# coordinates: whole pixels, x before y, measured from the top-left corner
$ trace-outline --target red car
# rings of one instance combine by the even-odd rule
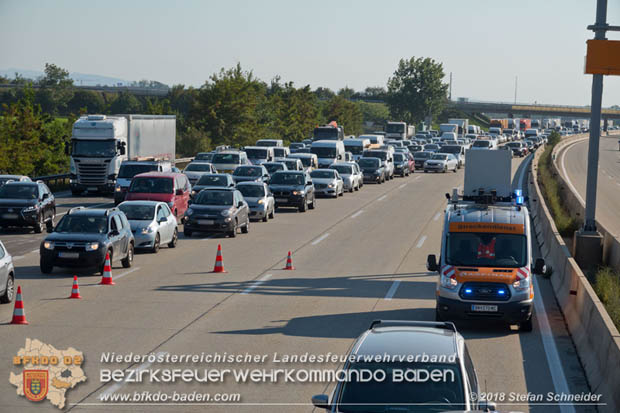
[[[184,215],[187,209],[191,191],[191,186],[186,176],[182,173],[164,172],[147,172],[149,173],[138,174],[133,178],[126,197],[125,201],[136,200],[144,200],[159,201],[167,203],[174,215],[179,221]]]

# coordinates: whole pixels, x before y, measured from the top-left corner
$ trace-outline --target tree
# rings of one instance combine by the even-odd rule
[[[292,81],[274,88],[273,82],[271,89],[277,89],[277,91],[271,95],[266,103],[267,107],[270,109],[265,117],[268,122],[268,133],[272,133],[275,138],[282,139],[288,142],[298,141],[306,137],[309,133],[319,122],[320,118],[318,98],[311,90],[309,85],[299,89],[295,88]]]
[[[388,88],[386,100],[389,106],[392,117],[411,123],[417,123],[423,120],[429,113],[433,116],[441,112],[445,104],[447,97],[448,84],[443,83],[444,72],[443,65],[430,58],[417,58],[413,57],[408,60],[401,59],[393,76],[388,81]]]
[[[40,87],[56,87],[65,88],[73,86],[73,80],[69,76],[69,72],[66,70],[54,64],[50,64],[46,63],[44,71],[45,75],[39,82]]]
[[[385,100],[387,95],[387,90],[383,87],[378,87],[367,87],[362,94],[363,98],[369,100]]]
[[[340,96],[346,99],[350,99],[356,94],[355,90],[348,87],[349,86],[344,86],[346,87],[340,89],[338,92],[338,96]]]
[[[44,71],[45,75],[38,81],[40,88],[37,94],[37,101],[45,112],[53,114],[62,113],[66,113],[68,103],[73,96],[73,81],[69,76],[68,71],[53,64],[46,63]]]
[[[318,99],[323,100],[328,100],[332,98],[336,95],[332,90],[328,88],[318,87],[314,92]]]
[[[142,110],[142,105],[138,99],[134,95],[124,91],[122,91],[115,100],[111,102],[110,107],[110,112],[118,114],[131,114],[140,113]]]
[[[324,116],[328,122],[335,121],[340,125],[342,125],[347,135],[352,134],[357,136],[363,132],[362,121],[362,114],[359,105],[346,99],[341,96],[335,96],[328,102],[324,109]]]
[[[363,120],[365,122],[372,122],[376,124],[384,124],[390,119],[390,115],[389,110],[386,104],[382,103],[367,102],[361,101],[357,103],[361,111]]]
[[[103,97],[99,92],[86,90],[76,90],[72,98],[68,103],[68,110],[72,113],[77,114],[83,111],[91,114],[104,112],[105,108],[105,103]]]

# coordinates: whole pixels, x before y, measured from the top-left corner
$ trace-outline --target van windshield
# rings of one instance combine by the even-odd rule
[[[306,157],[300,157],[296,159],[299,159],[301,161],[304,167],[310,167],[311,165],[311,159],[312,158],[304,156]]]
[[[163,178],[145,177],[143,178],[134,178],[129,189],[129,193],[173,193],[173,182],[172,178]]]
[[[332,147],[320,147],[312,146],[311,149],[311,153],[315,154],[320,158],[335,158],[336,156],[336,148]]]
[[[381,159],[382,161],[386,161],[387,160],[388,152],[386,151],[366,151],[363,156],[366,157],[373,157]]]
[[[319,127],[314,129],[313,134],[313,140],[339,140],[339,132],[337,128],[333,127]]]
[[[527,248],[526,237],[522,235],[494,233],[460,233],[454,232],[447,235],[447,263],[453,265],[461,265],[477,267],[527,267]]]
[[[359,155],[363,153],[364,148],[362,144],[352,144],[346,145],[345,143],[345,150],[355,155]]]
[[[441,147],[441,151],[444,153],[459,154],[462,152],[462,147],[457,145],[445,145]]]
[[[250,149],[246,148],[245,150],[246,154],[249,159],[267,159],[268,155],[268,150],[266,149]]]
[[[274,156],[277,157],[283,157],[287,156],[287,148],[281,147],[277,147],[273,149],[274,151]]]
[[[237,154],[223,153],[218,153],[213,156],[212,163],[217,164],[239,164],[239,155]]]
[[[490,147],[490,142],[485,140],[478,140],[473,143],[473,147]]]
[[[389,133],[400,133],[404,132],[405,126],[404,124],[388,124],[386,127],[386,132]]]

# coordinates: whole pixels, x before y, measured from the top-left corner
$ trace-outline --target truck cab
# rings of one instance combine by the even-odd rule
[[[406,140],[415,135],[415,128],[413,125],[409,125],[405,122],[387,122],[385,130],[386,132],[386,139]]]
[[[532,240],[529,213],[520,190],[511,190],[511,161],[509,151],[467,151],[464,191],[460,195],[455,187],[451,196],[447,194],[449,201],[445,213],[439,261],[435,255],[428,255],[427,266],[429,271],[438,271],[439,277],[436,287],[436,319],[441,320],[472,319],[499,319],[511,324],[517,324],[521,331],[531,331],[534,290],[532,282],[533,273],[542,273],[546,271],[543,259],[533,260],[531,244]],[[495,174],[487,174],[492,169]]]

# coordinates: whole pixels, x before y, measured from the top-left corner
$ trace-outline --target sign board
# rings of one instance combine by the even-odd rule
[[[586,74],[620,75],[620,41],[612,40],[596,40],[592,39],[587,41],[587,51],[585,71]]]

